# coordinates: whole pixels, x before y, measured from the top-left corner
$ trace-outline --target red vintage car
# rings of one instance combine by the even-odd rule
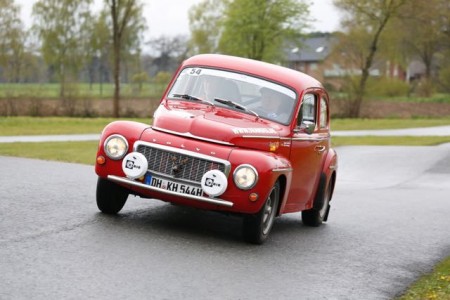
[[[330,146],[330,115],[328,94],[320,83],[308,75],[283,67],[254,60],[222,55],[205,54],[192,57],[182,63],[168,86],[154,115],[152,125],[127,121],[116,121],[106,126],[101,135],[95,168],[98,178],[96,199],[98,207],[103,213],[116,214],[121,210],[130,194],[208,210],[239,214],[243,216],[243,235],[246,241],[260,245],[266,240],[276,217],[286,213],[302,211],[302,220],[305,225],[318,226],[327,220],[336,179],[337,163],[337,154]]]

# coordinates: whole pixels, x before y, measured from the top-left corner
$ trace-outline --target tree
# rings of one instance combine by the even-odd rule
[[[441,90],[446,92],[450,92],[450,62],[448,58],[450,55],[450,5],[447,5],[447,8],[443,11],[445,11],[443,18],[443,22],[444,26],[443,25],[444,39],[444,50],[441,54],[439,62],[440,62],[439,78],[439,82],[441,86]]]
[[[106,81],[108,72],[109,60],[111,53],[112,44],[110,32],[110,25],[108,22],[109,11],[103,10],[91,25],[90,46],[88,51],[90,59],[90,62],[88,66],[89,79],[91,86],[97,76],[99,84],[100,93],[102,96],[103,90],[103,82]]]
[[[222,18],[225,8],[228,3],[226,0],[203,0],[189,10],[189,21],[191,34],[191,38],[189,44],[192,53],[212,53],[217,52],[222,24]]]
[[[90,8],[91,0],[38,0],[33,7],[34,25],[33,27],[41,40],[41,50],[43,58],[48,65],[54,69],[60,82],[60,97],[65,98],[65,88],[68,80],[76,80],[86,58],[85,51],[88,41],[88,25],[91,19]]]
[[[119,117],[120,110],[119,106],[120,96],[120,84],[121,64],[121,60],[124,56],[123,50],[126,44],[139,43],[140,39],[140,35],[145,28],[145,20],[142,15],[143,8],[139,0],[104,0],[110,12],[111,20],[111,30],[113,53],[113,70],[114,84],[113,115],[115,117]]]
[[[26,37],[26,34],[23,28],[23,24],[20,18],[20,8],[11,1],[9,0],[0,0],[0,71],[7,82],[18,82],[20,78],[25,48],[24,46]]]
[[[225,10],[223,25],[223,30],[219,44],[219,50],[224,53],[260,60],[272,62],[279,60],[284,55],[283,46],[286,42],[299,40],[302,29],[306,27],[309,14],[308,6],[303,1],[293,0],[235,0],[228,3]]]
[[[187,41],[188,40],[186,36],[179,35],[174,37],[163,36],[150,40],[148,43],[155,52],[158,53],[154,61],[154,64],[157,68],[156,73],[163,71],[171,72],[174,71],[180,62],[186,58],[188,50]]]
[[[415,59],[420,59],[425,67],[425,73],[422,82],[422,93],[427,96],[431,96],[433,86],[432,73],[433,66],[437,64],[439,54],[449,47],[448,42],[448,25],[450,6],[446,0],[417,0],[415,1],[409,1],[405,6],[401,15],[401,19],[396,22],[398,37],[402,44],[402,49],[404,49],[410,60]]]
[[[338,47],[345,56],[346,59],[351,61],[351,65],[360,70],[358,77],[352,76],[351,81],[354,83],[351,95],[353,98],[350,102],[349,109],[347,113],[349,117],[358,117],[365,94],[367,82],[370,74],[370,70],[374,62],[375,55],[379,49],[382,34],[389,22],[396,18],[401,7],[404,6],[407,0],[382,0],[372,1],[350,0],[334,0],[334,4],[346,13],[347,18],[343,20],[343,25],[347,30],[347,37],[341,40]]]
[[[212,53],[216,52],[272,62],[280,60],[284,53],[284,44],[292,40],[297,42],[302,30],[307,27],[309,13],[308,6],[301,0],[205,0],[192,7],[189,13],[191,35],[190,46],[193,53]]]

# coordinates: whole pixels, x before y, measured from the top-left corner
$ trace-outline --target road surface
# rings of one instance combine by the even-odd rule
[[[337,149],[340,161],[337,185],[328,223],[318,229],[302,226],[300,213],[285,215],[277,219],[268,241],[262,247],[243,243],[241,232],[241,218],[175,206],[158,201],[130,197],[121,214],[114,218],[98,212],[95,202],[96,177],[92,166],[17,158],[1,157],[0,194],[0,299],[371,299],[391,299],[400,293],[422,274],[431,270],[436,263],[450,254],[450,144],[430,147],[341,147]]]

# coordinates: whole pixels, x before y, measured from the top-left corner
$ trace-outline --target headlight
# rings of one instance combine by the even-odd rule
[[[246,164],[245,164],[238,166],[235,170],[233,176],[234,182],[238,188],[245,190],[249,189],[253,187],[254,187],[258,180],[258,174],[256,170],[253,166]]]
[[[128,143],[126,139],[122,136],[120,135],[111,135],[111,136],[107,138],[105,142],[104,147],[105,152],[108,157],[114,160],[118,160],[124,157],[128,150]]]

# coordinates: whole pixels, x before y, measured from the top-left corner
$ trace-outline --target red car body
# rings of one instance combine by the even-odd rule
[[[330,119],[328,94],[320,83],[310,76],[284,67],[242,58],[211,54],[194,56],[181,64],[163,95],[160,105],[155,112],[152,125],[126,121],[116,121],[106,126],[101,135],[95,170],[99,178],[97,189],[97,203],[101,211],[108,213],[117,213],[123,207],[128,193],[203,209],[243,214],[244,218],[244,236],[249,242],[260,243],[265,241],[272,226],[274,217],[287,213],[303,211],[302,219],[306,225],[317,226],[327,219],[336,178],[337,164],[337,154],[330,146]],[[286,113],[265,113],[261,98],[267,89],[280,96],[279,106],[290,104]],[[227,93],[234,89],[223,84],[233,82],[239,94],[223,96],[218,92],[209,99],[206,92],[203,97],[200,91],[214,84],[206,83],[210,79],[223,82],[215,85],[217,89]]]

